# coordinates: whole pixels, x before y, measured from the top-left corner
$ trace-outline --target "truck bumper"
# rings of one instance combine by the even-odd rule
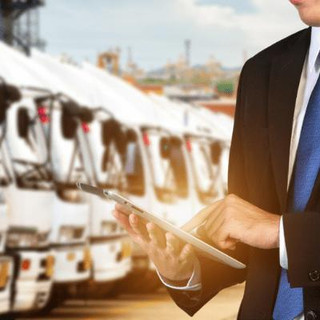
[[[66,283],[84,281],[90,279],[91,260],[88,256],[88,248],[84,246],[62,246],[54,249],[55,257],[55,262],[54,283]],[[90,259],[90,261],[87,260]]]

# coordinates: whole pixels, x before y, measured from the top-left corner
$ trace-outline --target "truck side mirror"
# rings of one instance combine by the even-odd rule
[[[169,158],[170,154],[170,142],[169,138],[165,137],[162,137],[160,141],[160,151],[161,157],[166,159]]]
[[[19,101],[21,99],[21,95],[19,90],[17,87],[3,83],[1,87],[0,88],[0,124],[5,120],[6,112],[8,108],[9,108],[11,103]]]
[[[118,124],[116,120],[112,119],[108,119],[102,123],[102,140],[104,145],[106,146],[110,144],[114,136],[115,131],[117,130]]]
[[[211,159],[212,163],[216,165],[220,164],[219,163],[222,152],[222,147],[220,142],[216,141],[217,142],[213,142],[210,147]]]
[[[27,108],[20,108],[18,111],[17,118],[18,134],[20,138],[28,139],[28,131],[29,125],[31,122],[31,120]]]
[[[93,113],[90,109],[86,107],[82,107],[79,111],[79,115],[81,122],[90,123],[93,121]]]
[[[116,145],[118,150],[121,155],[124,155],[126,151],[127,141],[126,133],[122,129],[119,123],[118,129],[115,133],[115,137]]]
[[[16,86],[5,84],[4,87],[6,97],[7,101],[10,101],[11,103],[16,102],[21,100],[21,95],[20,91]]]
[[[69,109],[69,105],[68,104],[64,104],[62,108],[61,121],[61,125],[63,137],[66,139],[72,139],[75,137],[78,124],[75,118],[72,114],[75,110],[73,107]]]
[[[4,101],[0,100],[0,125],[4,122],[6,115],[7,105]]]
[[[182,144],[182,142],[180,138],[174,136],[170,138],[170,144],[175,146],[180,147]]]
[[[127,143],[134,142],[138,141],[137,140],[137,136],[136,132],[132,129],[128,129],[126,133],[126,139]]]
[[[122,130],[121,125],[117,120],[113,119],[108,119],[110,120],[106,120],[103,124],[102,136],[102,140],[105,146],[106,146],[111,143],[112,139],[115,142],[117,149],[119,153],[124,154],[126,149],[127,138],[125,132]]]

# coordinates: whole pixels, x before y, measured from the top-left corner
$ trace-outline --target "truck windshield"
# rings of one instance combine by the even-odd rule
[[[176,187],[176,192],[178,196],[184,198],[188,197],[188,180],[186,164],[185,159],[182,148],[182,143],[181,139],[175,138],[171,138],[170,141],[170,151],[169,155],[170,161],[173,171],[174,176],[176,183],[177,189]]]
[[[48,190],[53,188],[50,169],[48,168],[47,153],[45,142],[39,121],[38,121],[36,109],[34,105],[28,105],[27,107],[17,104],[12,106],[7,115],[7,124],[6,139],[9,155],[18,187],[23,188],[27,188]]]
[[[11,180],[8,169],[7,169],[6,165],[3,160],[0,154],[0,187],[4,187],[9,185]]]
[[[49,163],[52,173],[53,182],[56,188],[57,194],[63,201],[79,203],[85,202],[85,197],[81,191],[77,189],[76,184],[77,181],[89,182],[84,168],[83,161],[79,146],[79,141],[77,137],[77,131],[81,130],[80,121],[69,114],[63,104],[68,102],[67,98],[62,101],[58,98],[51,96],[47,96],[37,100],[38,115],[41,123],[42,131],[45,135],[46,145],[49,152]],[[73,108],[70,104],[70,110]]]
[[[141,151],[136,132],[133,130],[129,130],[128,133],[129,138],[126,144],[126,148],[124,158],[124,168],[127,186],[127,191],[133,195],[141,196],[145,194],[145,189],[144,172],[143,168]]]
[[[50,126],[49,130],[45,130],[45,132],[49,132],[49,136],[47,140],[49,145],[51,163],[53,175],[55,182],[60,185],[63,185],[71,189],[76,188],[75,185],[77,181],[86,181],[85,171],[84,171],[82,158],[80,153],[78,141],[76,137],[76,131],[79,130],[78,124],[73,122],[73,119],[66,119],[65,116],[60,108],[51,108],[50,117],[50,121],[43,126]]]
[[[108,139],[104,136],[103,125],[103,121],[93,121],[85,134],[92,158],[90,161],[94,168],[95,177],[99,186],[103,188],[114,188],[118,190],[125,190],[127,187],[126,177],[124,171],[123,155],[120,151],[115,137],[109,135]]]
[[[154,186],[158,199],[161,201],[170,203],[175,201],[177,197],[187,197],[187,179],[185,163],[182,152],[181,144],[178,139],[174,139],[166,133],[160,130],[154,129],[143,130],[143,139],[146,147],[152,174]]]
[[[4,187],[9,185],[12,182],[12,178],[8,167],[8,162],[7,164],[8,159],[5,158],[6,153],[5,155],[4,137],[5,131],[3,126],[1,124],[0,127],[0,187]]]
[[[217,190],[216,186],[218,182],[217,179],[218,174],[218,170],[217,166],[212,163],[210,154],[210,150],[211,140],[206,138],[192,137],[187,138],[187,145],[191,159],[196,185],[197,192],[201,201],[205,204],[212,202],[212,198],[217,197]]]

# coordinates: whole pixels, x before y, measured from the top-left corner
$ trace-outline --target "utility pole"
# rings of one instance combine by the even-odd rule
[[[132,49],[129,45],[128,50],[127,65],[128,72],[130,73],[132,70],[133,62],[132,53]]]
[[[189,68],[190,64],[190,63],[191,61],[190,62],[191,46],[191,41],[190,39],[186,39],[185,42],[185,56],[186,64]]]
[[[128,47],[128,62],[127,60],[128,65],[132,64],[132,48],[130,47]]]

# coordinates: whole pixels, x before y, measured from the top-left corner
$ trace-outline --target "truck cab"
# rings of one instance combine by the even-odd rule
[[[72,116],[73,105],[65,98],[53,95],[44,95],[35,100],[43,131],[45,135],[47,147],[49,151],[49,161],[52,173],[52,178],[55,188],[55,193],[53,201],[53,219],[52,228],[49,236],[50,242],[55,254],[56,263],[54,275],[54,292],[51,298],[55,299],[57,295],[63,296],[75,284],[86,281],[90,278],[91,258],[88,242],[89,222],[89,204],[87,198],[81,191],[76,188],[76,181],[87,181],[83,168],[83,164],[76,135],[79,126]]]
[[[127,196],[134,202],[176,225],[181,225],[191,218],[192,210],[189,199],[190,183],[190,167],[186,162],[187,157],[182,134],[177,134],[173,129],[178,122],[172,123],[169,116],[159,115],[153,101],[123,81],[87,64],[83,66],[87,73],[95,77],[103,86],[105,91],[113,93],[119,101],[117,105],[117,119],[128,127],[124,168],[128,185]],[[147,258],[145,254],[138,246],[134,246],[133,259],[133,268],[135,272],[148,274],[148,284],[153,281],[150,271],[154,274],[154,268]],[[171,127],[166,124],[171,121]],[[140,289],[142,285],[140,280]]]
[[[90,168],[92,173],[90,179],[91,183],[99,187],[120,192],[126,192],[126,188],[127,182],[124,174],[123,159],[126,141],[125,136],[125,130],[120,123],[113,119],[107,111],[102,108],[91,109],[91,108],[86,110],[92,113],[92,121],[89,123],[82,121],[82,130],[79,131],[79,143],[81,151],[86,163]],[[117,224],[112,214],[114,203],[108,200],[89,195],[90,201],[90,246],[92,254],[93,266],[93,288],[102,292],[109,290],[105,283],[111,283],[117,280],[124,278],[131,269],[131,243],[126,232]],[[104,286],[107,290],[102,290]]]
[[[12,181],[12,177],[4,160],[3,148],[2,147],[6,132],[6,113],[12,102],[20,99],[20,95],[17,91],[15,87],[7,84],[1,78],[0,91],[0,316],[6,314],[11,311],[11,306],[12,286],[14,267],[14,260],[12,256],[7,253],[6,248],[7,231],[9,226],[8,207],[5,197],[4,190]]]
[[[82,70],[77,67],[60,62],[42,53],[34,51],[33,58],[46,69],[54,68],[59,76],[59,80],[63,87],[63,93],[68,95],[68,99],[76,104],[79,109],[74,115],[73,121],[77,121],[79,130],[75,130],[74,138],[77,144],[82,163],[82,170],[88,182],[104,187],[115,189],[120,187],[120,183],[117,178],[122,172],[119,151],[109,142],[114,140],[108,136],[108,120],[111,116],[102,108],[95,107],[102,104],[95,87]],[[90,248],[92,263],[90,287],[94,293],[107,293],[116,281],[125,277],[131,267],[131,245],[128,241],[127,235],[116,222],[111,213],[113,206],[112,201],[103,201],[99,198],[86,195],[86,200],[89,207],[88,230],[88,244]],[[92,115],[90,122],[81,119],[81,113],[76,113],[84,109]],[[113,156],[108,158],[108,154]]]
[[[223,159],[229,161],[223,157],[223,150],[227,149],[228,141],[224,132],[221,132],[221,128],[208,122],[208,118],[212,117],[211,113],[204,115],[199,113],[199,109],[194,109],[191,105],[171,100],[165,97],[153,94],[150,94],[151,99],[155,101],[159,106],[160,114],[164,114],[162,117],[164,122],[165,117],[170,117],[170,119],[175,119],[176,124],[172,126],[173,130],[182,139],[186,165],[188,167],[187,172],[190,189],[189,190],[189,208],[191,208],[191,213],[189,219],[204,207],[220,199],[225,193],[225,186],[222,163]]]
[[[220,163],[221,158],[222,142],[218,141],[206,136],[187,133],[185,135],[185,142],[192,168],[194,180],[194,186],[197,196],[194,203],[195,210],[196,212],[218,200],[223,197],[223,186]]]
[[[54,186],[52,182],[50,169],[48,165],[48,156],[43,133],[38,118],[37,109],[29,92],[23,92],[21,100],[13,103],[7,112],[6,131],[4,146],[8,166],[14,181],[3,189],[8,207],[9,228],[6,243],[6,249],[15,257],[15,278],[13,302],[13,311],[29,311],[41,309],[45,306],[49,298],[52,285],[54,258],[50,247],[49,236],[52,223],[52,213],[54,194]]]

